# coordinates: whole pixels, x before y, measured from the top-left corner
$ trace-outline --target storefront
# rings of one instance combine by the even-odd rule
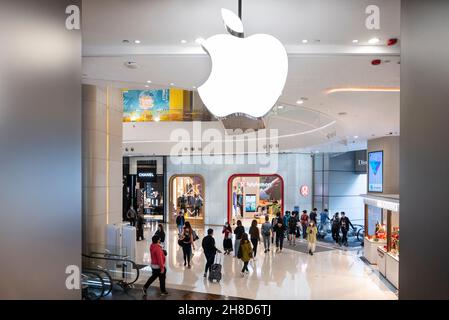
[[[283,216],[284,208],[284,182],[282,177],[277,174],[270,175],[250,174],[234,174],[228,180],[228,220],[233,226],[239,218],[245,226],[250,225],[252,220],[256,219],[260,225],[264,222],[265,216],[269,215],[269,221],[279,213]]]
[[[175,223],[178,213],[182,212],[186,221],[190,221],[191,224],[204,224],[205,212],[205,186],[204,179],[201,175],[195,174],[183,174],[181,175],[173,175],[169,181],[169,201],[170,223]]]
[[[399,199],[399,195],[364,195],[365,211],[365,227],[364,256],[369,263],[373,264],[377,264],[380,273],[391,283],[397,288],[399,288]]]

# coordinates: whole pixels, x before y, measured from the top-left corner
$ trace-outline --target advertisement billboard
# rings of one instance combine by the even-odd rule
[[[383,192],[383,151],[377,151],[373,152],[368,152],[368,192]]]

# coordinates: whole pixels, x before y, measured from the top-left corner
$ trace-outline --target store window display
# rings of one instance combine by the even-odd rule
[[[270,220],[279,213],[282,213],[283,199],[283,179],[278,175],[265,175],[249,174],[247,175],[235,175],[230,178],[228,184],[229,195],[228,212],[228,219],[234,226],[237,220],[242,220],[244,224],[249,226],[254,218],[260,224],[264,223],[266,215]]]
[[[173,176],[170,180],[170,212],[171,222],[175,221],[176,217],[180,212],[184,215],[185,221],[189,221],[192,223],[204,223],[204,181],[202,177],[198,175],[184,175],[180,176]]]

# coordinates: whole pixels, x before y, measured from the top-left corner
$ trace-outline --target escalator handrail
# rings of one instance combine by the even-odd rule
[[[136,276],[134,280],[130,282],[123,281],[119,281],[122,283],[126,285],[131,285],[135,283],[138,279],[140,275],[140,271],[135,262],[129,259],[109,258],[105,257],[91,256],[86,254],[82,254],[83,257],[91,259],[97,259],[111,261],[130,262],[132,265],[135,270],[136,268]]]
[[[83,272],[88,272],[92,273],[101,272],[105,274],[108,279],[110,286],[108,290],[101,295],[101,297],[103,297],[109,295],[112,291],[113,285],[113,281],[111,276],[107,271],[102,269],[88,268],[83,268]],[[106,285],[107,284],[104,284],[104,288]],[[104,283],[104,280],[103,281]]]
[[[93,271],[83,271],[82,274],[88,274],[93,275],[99,278],[99,279],[101,283],[101,292],[100,296],[96,299],[94,300],[97,300],[104,296],[105,286],[103,278],[97,273]]]

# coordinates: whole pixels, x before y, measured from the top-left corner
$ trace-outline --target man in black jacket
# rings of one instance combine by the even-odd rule
[[[221,251],[215,247],[215,240],[213,237],[213,229],[209,228],[207,232],[208,235],[203,238],[202,242],[202,246],[206,259],[206,263],[204,276],[205,278],[207,277],[207,273],[214,262],[216,253],[217,252],[221,253]]]
[[[342,241],[344,246],[348,246],[348,243],[347,234],[349,230],[349,226],[351,226],[353,230],[355,229],[348,217],[345,216],[345,212],[341,212],[340,225],[341,230],[343,235],[342,237]]]

